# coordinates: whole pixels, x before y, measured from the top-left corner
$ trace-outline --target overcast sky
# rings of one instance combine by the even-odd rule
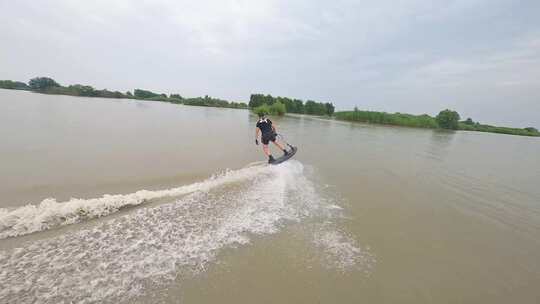
[[[120,1],[108,0],[78,1],[16,1],[0,0],[0,78],[26,81],[35,76],[49,76],[64,84],[88,84],[98,88],[126,91],[141,88],[187,96],[209,95],[230,100],[247,101],[252,92],[332,102],[340,109],[358,108],[384,111],[435,114],[443,108],[456,109],[462,116],[483,122],[524,127],[530,125],[540,127],[540,1],[492,0],[397,1],[393,0],[343,1],[339,0],[271,1],[192,1]]]

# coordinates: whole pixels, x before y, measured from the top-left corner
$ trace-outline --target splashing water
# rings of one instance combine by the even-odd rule
[[[316,194],[315,188],[303,173],[303,165],[295,160],[279,166],[266,166],[232,171],[204,182],[165,191],[147,192],[122,196],[124,202],[131,200],[137,201],[142,197],[156,197],[188,192],[184,197],[173,202],[149,208],[143,208],[100,224],[94,227],[31,243],[10,251],[0,252],[0,302],[47,303],[74,302],[84,303],[125,301],[143,294],[147,284],[163,285],[171,282],[179,275],[196,273],[204,270],[223,248],[247,244],[252,236],[276,233],[289,221],[299,221],[308,216],[319,214],[326,208],[324,200]],[[340,239],[336,248],[327,246],[331,252],[347,256],[352,264],[359,252],[351,240]],[[90,202],[107,205],[110,196],[85,202],[76,201],[78,205],[90,206],[87,210],[95,210]],[[70,202],[64,203],[62,210],[71,210]],[[16,227],[35,227],[22,224]],[[19,229],[27,233],[33,229]],[[331,236],[322,236],[323,242]]]
[[[261,173],[265,168],[260,166],[231,171],[225,171],[224,173],[213,176],[205,181],[167,190],[155,191],[141,190],[131,194],[123,195],[105,195],[101,198],[89,199],[74,199],[64,202],[57,202],[54,198],[45,199],[38,205],[31,204],[12,209],[0,208],[0,239],[46,230],[60,226],[77,223],[88,219],[97,218],[111,214],[125,207],[139,205],[153,199],[179,196],[198,191],[207,191],[211,189],[228,183],[232,183],[252,178]]]
[[[360,270],[369,275],[376,262],[376,258],[370,251],[370,247],[360,248],[355,240],[350,236],[336,228],[332,227],[329,223],[323,223],[313,235],[313,242],[320,250],[322,254],[323,266],[333,269],[337,269],[343,272],[353,270]]]

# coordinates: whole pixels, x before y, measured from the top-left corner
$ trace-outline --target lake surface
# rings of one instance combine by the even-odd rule
[[[154,102],[45,95],[0,89],[0,303],[120,302],[197,303],[539,303],[540,295],[540,139],[470,132],[449,132],[347,123],[300,116],[273,118],[279,132],[300,149],[294,159],[278,166],[267,166],[260,147],[254,144],[255,117],[245,110],[193,107]]]

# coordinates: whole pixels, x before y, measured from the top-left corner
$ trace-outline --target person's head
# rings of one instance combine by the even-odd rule
[[[263,112],[258,112],[258,117],[261,119],[265,117],[265,113]]]

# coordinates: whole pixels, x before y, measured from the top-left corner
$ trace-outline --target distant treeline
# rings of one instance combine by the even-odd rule
[[[325,103],[308,100],[304,103],[304,101],[299,99],[293,99],[285,97],[274,97],[270,95],[258,94],[253,94],[250,96],[249,107],[255,109],[265,105],[266,105],[270,111],[272,108],[281,109],[280,104],[284,105],[285,111],[289,113],[293,113],[313,115],[326,115],[331,116],[334,112],[334,105],[330,102]],[[277,103],[277,107],[273,105]]]
[[[443,110],[435,118],[427,114],[417,115],[398,113],[391,113],[371,111],[362,111],[355,107],[354,111],[342,111],[334,113],[334,105],[328,102],[324,103],[307,100],[304,104],[303,100],[284,97],[274,97],[270,95],[258,94],[251,94],[249,105],[242,102],[232,102],[207,96],[191,98],[186,98],[178,94],[164,94],[136,88],[132,93],[128,91],[124,93],[118,91],[100,90],[95,89],[91,86],[77,84],[66,86],[61,85],[51,78],[45,77],[37,77],[32,79],[27,83],[9,80],[0,80],[0,88],[32,91],[37,93],[110,98],[123,98],[160,101],[178,104],[213,107],[232,108],[238,108],[242,109],[251,108],[254,112],[278,115],[283,115],[287,112],[292,113],[325,116],[332,116],[337,119],[342,120],[422,128],[462,130],[528,136],[540,136],[540,132],[535,127],[519,128],[500,127],[488,125],[473,121],[470,117],[462,122],[460,116],[456,111],[448,110]]]
[[[515,128],[495,126],[485,124],[481,124],[478,122],[471,121],[473,120],[469,118],[467,120],[459,122],[459,130],[476,131],[480,132],[484,132],[504,134],[518,135],[525,136],[540,136],[540,132],[536,128],[532,127],[523,128],[523,129],[519,128]]]
[[[248,107],[247,103],[237,102],[229,102],[225,100],[210,97],[207,95],[203,97],[185,98],[178,94],[169,94],[157,93],[146,90],[136,89],[132,93],[128,91],[124,93],[119,91],[110,91],[106,89],[101,90],[95,89],[91,86],[78,84],[66,86],[61,85],[51,78],[45,77],[37,77],[30,80],[28,84],[18,81],[4,80],[0,80],[0,88],[8,89],[27,90],[39,93],[91,97],[114,98],[120,98],[144,100],[150,100],[168,102],[178,104],[213,107],[232,108],[240,108],[244,109]]]
[[[30,90],[30,88],[26,83],[17,81],[7,80],[0,80],[0,88],[8,89],[25,90]]]
[[[500,127],[482,124],[475,122],[470,118],[464,121],[460,121],[460,116],[456,111],[448,110],[442,110],[435,118],[427,114],[419,115],[415,115],[399,113],[392,113],[369,111],[362,111],[355,108],[354,111],[341,111],[334,114],[334,118],[342,120],[381,124],[422,128],[436,128],[456,130],[461,130],[485,132],[526,136],[540,136],[540,132],[536,128],[530,127],[521,129],[517,128]]]
[[[438,124],[434,118],[426,114],[421,115],[417,115],[398,113],[390,114],[392,113],[369,111],[361,111],[357,109],[353,111],[344,111],[336,112],[334,115],[336,119],[371,123],[392,125],[413,127],[420,128],[438,128]]]

